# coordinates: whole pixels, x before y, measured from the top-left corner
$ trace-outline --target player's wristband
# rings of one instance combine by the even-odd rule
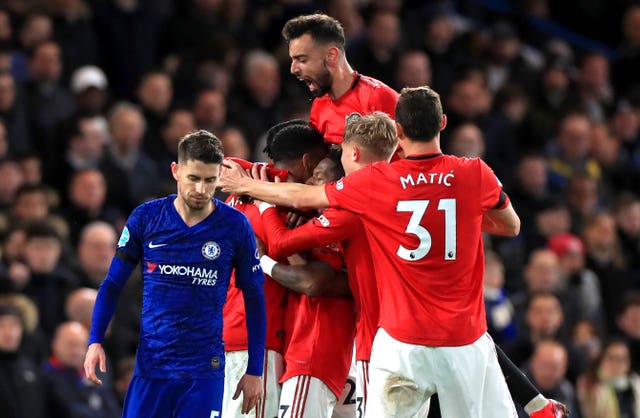
[[[259,213],[263,215],[264,211],[268,209],[269,208],[274,207],[274,205],[267,202],[262,201],[258,206]]]
[[[272,271],[277,262],[268,256],[267,255],[263,255],[260,259],[260,264],[264,273],[270,276],[272,276]]]

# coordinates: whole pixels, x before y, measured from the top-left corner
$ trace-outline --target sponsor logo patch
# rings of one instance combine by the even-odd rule
[[[122,232],[118,242],[118,247],[124,247],[127,243],[130,237],[130,233],[127,227],[125,226]]]

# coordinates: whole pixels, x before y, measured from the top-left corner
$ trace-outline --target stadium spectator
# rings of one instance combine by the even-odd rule
[[[78,272],[80,279],[80,284],[97,290],[106,276],[112,258],[115,254],[115,249],[117,241],[117,235],[113,225],[103,221],[92,221],[83,227],[80,233],[76,253],[76,257],[78,264]]]
[[[606,418],[618,416],[623,417],[634,417],[640,415],[640,376],[631,369],[631,357],[630,348],[624,340],[619,338],[612,338],[602,347],[602,353],[593,365],[593,369],[581,376],[578,382],[578,393],[583,418]]]
[[[81,323],[72,321],[62,323],[57,327],[52,340],[51,356],[43,366],[43,372],[51,394],[51,408],[49,412],[51,418],[116,418],[121,416],[121,411],[112,388],[107,376],[100,376],[108,382],[101,386],[87,381],[83,368],[83,362],[87,347],[89,332]]]
[[[42,315],[40,321],[42,330],[47,338],[51,338],[55,329],[64,319],[64,302],[69,292],[78,286],[77,278],[68,267],[61,262],[63,243],[62,239],[53,226],[45,222],[30,224],[26,229],[26,236],[22,256],[29,272],[27,281],[20,290],[26,295],[33,299]]]
[[[39,369],[31,359],[20,352],[20,345],[24,330],[22,320],[16,307],[9,304],[0,304],[0,408],[3,412],[3,416],[10,418],[21,418],[25,417],[40,418],[49,417],[50,409],[49,408],[47,387]]]
[[[424,51],[418,50],[402,51],[399,56],[393,86],[397,91],[405,87],[417,87],[431,84],[432,74],[431,64],[428,56]]]
[[[249,150],[249,155],[253,154],[257,141],[272,126],[284,120],[289,112],[289,102],[282,95],[280,70],[275,56],[263,50],[251,50],[243,58],[241,65],[241,82],[229,95],[229,122],[239,127],[244,134]]]
[[[107,203],[107,186],[104,176],[101,171],[95,168],[90,168],[77,171],[71,175],[67,192],[68,202],[62,209],[61,213],[69,226],[69,242],[75,248],[78,244],[82,232],[86,225],[94,221],[103,221],[118,227],[123,226],[125,215],[123,210]]]
[[[196,120],[196,125],[199,129],[203,129],[212,132],[218,132],[226,125],[227,119],[227,105],[225,96],[220,90],[206,88],[198,93],[192,111]]]
[[[33,149],[33,145],[31,137],[31,125],[28,119],[24,101],[23,93],[19,92],[14,78],[9,72],[0,72],[0,116],[5,124],[8,146],[10,152],[29,150]]]
[[[346,53],[353,68],[357,71],[379,80],[388,85],[393,85],[401,47],[401,20],[397,13],[393,10],[371,6],[366,18],[366,25],[364,33],[359,37],[353,40],[348,44]]]
[[[552,340],[542,340],[536,344],[532,355],[524,369],[524,371],[545,396],[561,402],[571,411],[571,417],[581,417],[581,411],[574,386],[567,378],[566,374],[568,369],[569,355],[565,347],[561,344]],[[519,417],[524,418],[528,417],[523,410],[519,410]]]
[[[165,73],[161,71],[151,71],[144,74],[137,88],[137,100],[142,110],[145,121],[145,132],[142,146],[146,153],[153,157],[157,156],[162,147],[161,134],[161,129],[165,125],[168,114],[173,98],[173,86],[171,78]]]
[[[74,113],[75,107],[73,99],[68,91],[61,85],[61,76],[63,64],[59,45],[53,41],[47,41],[35,46],[29,58],[29,67],[30,77],[24,85],[24,97],[31,137],[34,141],[33,145],[43,158],[45,162],[57,157],[56,148],[56,135],[58,126]]]
[[[640,296],[637,291],[631,291],[622,295],[622,303],[616,318],[617,327],[628,344],[631,355],[631,369],[637,373],[640,373]]]
[[[156,163],[142,150],[142,143],[145,127],[145,121],[139,108],[127,102],[122,102],[115,105],[111,110],[109,116],[109,130],[111,138],[108,148],[99,164],[99,168],[105,176],[107,187],[107,200],[126,213],[130,211],[133,207],[154,197],[158,196],[158,169]]]
[[[100,55],[98,47],[92,13],[89,4],[83,0],[45,0],[44,9],[52,19],[53,29],[53,38],[61,45],[64,64],[63,79],[68,80],[71,73],[76,69],[86,65],[94,65],[98,63]]]
[[[510,342],[516,338],[517,330],[514,308],[507,292],[504,288],[505,275],[504,268],[502,261],[496,253],[488,250],[485,254],[485,262],[484,281],[483,285],[485,308],[487,316],[488,331],[496,343],[500,345]]]
[[[87,331],[90,329],[93,310],[97,294],[97,290],[90,288],[82,288],[82,287],[72,291],[68,296],[65,302],[65,314],[68,321],[80,323]]]
[[[628,270],[628,262],[620,246],[616,232],[615,218],[609,212],[602,212],[587,218],[584,223],[580,235],[584,244],[586,257],[585,266],[595,273],[599,280],[599,285],[604,310],[606,317],[606,330],[611,336],[615,331],[616,316],[622,305],[621,295],[633,288],[633,282]]]

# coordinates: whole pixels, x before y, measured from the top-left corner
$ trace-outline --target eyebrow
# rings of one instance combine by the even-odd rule
[[[305,57],[307,57],[307,54],[295,54],[297,55],[293,55],[292,54],[291,59],[299,59]]]

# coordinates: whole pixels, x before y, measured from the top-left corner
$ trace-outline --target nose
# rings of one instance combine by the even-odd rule
[[[205,190],[205,185],[204,181],[201,181],[196,183],[195,188],[196,192],[201,193],[199,194],[204,194]]]
[[[291,64],[290,70],[291,74],[296,75],[299,73],[298,64],[295,62],[297,61],[292,61]]]

